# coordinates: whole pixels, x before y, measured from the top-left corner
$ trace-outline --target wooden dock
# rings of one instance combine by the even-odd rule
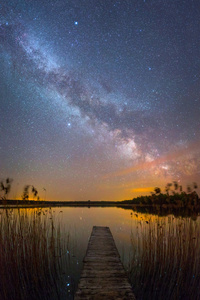
[[[133,293],[125,271],[123,266],[112,235],[109,227],[100,227],[94,226],[92,232],[88,245],[86,255],[83,262],[84,262],[83,268],[77,291],[75,295],[75,300],[85,299],[92,300],[98,300],[102,299],[111,300],[111,299],[115,300],[120,299],[135,300],[135,297]]]

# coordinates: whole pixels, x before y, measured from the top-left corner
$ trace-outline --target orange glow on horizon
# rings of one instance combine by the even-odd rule
[[[145,187],[135,188],[131,189],[131,192],[134,193],[148,193],[153,192],[154,188],[156,187],[152,186],[150,187]]]

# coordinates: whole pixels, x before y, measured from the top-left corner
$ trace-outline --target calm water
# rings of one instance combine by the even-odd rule
[[[161,231],[165,226],[165,234],[167,240],[168,230],[170,230],[171,237],[176,239],[176,231],[182,228],[182,232],[187,231],[189,236],[191,232],[197,235],[194,240],[195,241],[200,238],[200,218],[198,217],[193,220],[190,218],[176,218],[172,215],[164,217],[160,217],[147,214],[137,213],[130,210],[126,210],[119,208],[67,208],[65,207],[61,209],[59,208],[53,209],[56,217],[70,233],[70,239],[72,247],[70,251],[72,255],[68,278],[72,282],[66,283],[70,286],[73,281],[76,287],[82,270],[82,261],[86,251],[88,242],[93,226],[109,226],[112,233],[123,263],[126,269],[127,269],[134,255],[136,257],[140,256],[140,253],[137,253],[138,249],[142,249],[143,245],[133,251],[133,243],[131,243],[131,237],[136,245],[142,241],[144,247],[148,247],[148,241],[145,245],[151,231],[153,237],[157,235],[157,223]],[[159,237],[162,243],[168,243],[163,237],[162,233]],[[195,243],[196,254],[200,255],[200,247],[197,248]],[[190,248],[184,250],[186,254],[190,255]],[[155,242],[152,246],[158,244],[156,236]],[[170,260],[167,264],[174,264]],[[154,251],[158,250],[156,245]],[[146,299],[142,297],[139,299]]]
[[[164,300],[173,299],[200,299],[200,216],[195,216],[182,218],[171,215],[163,217],[159,217],[155,215],[140,213],[128,209],[116,208],[58,207],[60,208],[52,208],[53,215],[53,219],[48,209],[21,209],[22,212],[26,211],[29,221],[34,212],[41,218],[46,218],[50,223],[53,220],[53,227],[48,227],[49,234],[51,235],[51,228],[57,228],[60,224],[61,232],[61,241],[69,240],[61,254],[65,261],[62,266],[61,281],[60,294],[59,299],[73,299],[73,294],[77,287],[82,268],[82,262],[86,252],[88,241],[92,231],[93,226],[109,226],[123,263],[126,269],[130,271],[130,277],[133,283],[135,293],[138,299],[160,299]],[[17,214],[19,210],[15,209],[11,214]],[[192,295],[188,297],[187,290]],[[166,295],[168,290],[170,290],[170,294]],[[52,300],[57,299],[53,296]],[[46,299],[50,299],[48,295]],[[40,229],[39,236],[41,236]]]
[[[129,257],[131,252],[131,232],[135,230],[133,223],[134,223],[132,214],[130,210],[125,210],[117,208],[70,208],[65,207],[61,208],[57,208],[53,209],[55,216],[56,221],[61,222],[63,228],[65,228],[65,233],[68,232],[70,233],[70,247],[69,251],[71,254],[70,260],[71,262],[69,273],[70,277],[75,281],[75,285],[77,285],[80,275],[82,267],[82,262],[87,249],[88,241],[92,231],[93,226],[109,226],[114,238],[114,239],[122,260],[125,265],[127,265],[129,261]]]

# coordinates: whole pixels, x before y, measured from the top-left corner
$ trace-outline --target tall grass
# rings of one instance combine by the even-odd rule
[[[4,300],[41,299],[61,299],[64,294],[66,298],[66,284],[64,274],[67,270],[69,262],[68,252],[69,244],[69,234],[62,239],[60,225],[55,223],[55,219],[51,209],[45,210],[38,209],[20,210],[3,209],[0,213],[0,299]]]
[[[170,216],[166,218],[159,217],[155,220],[139,220],[137,228],[137,234],[132,234],[132,259],[129,268],[130,277],[135,295],[137,299],[154,299],[158,300],[181,299],[193,300],[200,299],[200,224],[198,220],[194,222],[191,218],[179,219]]]

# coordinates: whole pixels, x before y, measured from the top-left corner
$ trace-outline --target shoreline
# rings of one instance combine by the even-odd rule
[[[90,208],[95,207],[99,207],[104,208],[113,207],[130,210],[136,213],[142,213],[154,215],[165,216],[172,214],[176,217],[180,217],[189,216],[195,219],[200,215],[200,205],[191,205],[181,206],[174,204],[141,204],[127,203],[123,201],[112,201],[114,202],[108,201],[68,201],[70,202],[62,201],[37,201],[31,200],[27,201],[17,200],[10,200],[4,201],[0,200],[0,209],[25,209],[44,208],[67,207],[74,207],[72,208],[85,207]]]

